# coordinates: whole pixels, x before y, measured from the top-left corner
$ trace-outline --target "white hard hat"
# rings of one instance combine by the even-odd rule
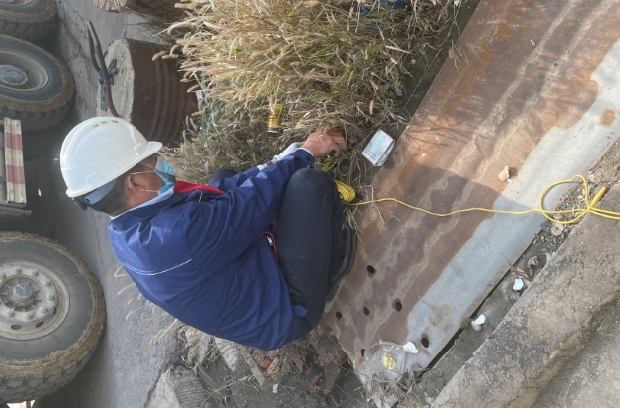
[[[63,178],[67,187],[66,194],[70,197],[77,197],[90,192],[100,187],[122,175],[144,159],[160,150],[163,144],[157,142],[147,142],[140,132],[130,123],[122,118],[110,117],[94,117],[79,124],[72,129],[63,142],[60,154],[60,166]]]

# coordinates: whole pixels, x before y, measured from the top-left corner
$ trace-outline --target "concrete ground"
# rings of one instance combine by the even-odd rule
[[[617,406],[619,388],[613,379],[617,378],[618,360],[617,352],[609,345],[618,337],[617,320],[617,304],[620,299],[620,251],[616,244],[620,239],[620,231],[615,220],[588,215],[572,232],[544,269],[538,273],[527,290],[485,342],[461,368],[434,401],[433,407],[518,407],[585,406],[610,407]],[[620,186],[615,185],[606,195],[599,207],[607,209],[620,209]]]
[[[611,308],[601,324],[588,340],[580,353],[568,362],[565,366],[547,386],[542,392],[532,408],[576,408],[580,407],[607,408],[617,407],[620,400],[620,383],[618,379],[620,375],[620,354],[617,349],[620,342],[620,303],[615,303]]]

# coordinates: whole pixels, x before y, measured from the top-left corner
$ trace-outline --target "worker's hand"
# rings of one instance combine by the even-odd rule
[[[338,155],[343,151],[346,150],[346,139],[340,132],[334,129],[324,128],[319,128],[318,130],[309,135],[302,148],[306,149],[312,153],[315,158],[320,158],[332,152]]]

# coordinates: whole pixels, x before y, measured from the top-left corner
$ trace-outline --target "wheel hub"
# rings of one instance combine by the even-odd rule
[[[30,304],[33,297],[34,291],[30,283],[19,283],[13,288],[12,297],[13,303],[23,306]]]
[[[18,50],[0,47],[0,60],[2,64],[0,66],[0,87],[9,89],[14,92],[35,92],[46,87],[50,79],[47,70],[37,59],[29,55]]]
[[[25,71],[24,71],[19,68],[12,65],[0,65],[0,82],[5,85],[14,87],[24,85],[28,82],[28,76]]]
[[[63,282],[51,271],[44,267],[28,263],[21,266],[0,265],[0,336],[17,339],[31,339],[44,336],[60,325],[66,316],[68,309],[68,296]]]

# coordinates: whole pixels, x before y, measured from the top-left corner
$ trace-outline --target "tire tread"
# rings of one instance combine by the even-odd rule
[[[0,244],[4,241],[21,240],[34,241],[53,248],[69,259],[76,266],[80,273],[86,280],[91,290],[93,305],[91,319],[78,341],[63,351],[59,351],[37,360],[29,360],[26,365],[21,361],[1,361],[0,368],[0,404],[38,399],[55,391],[69,383],[86,364],[95,349],[103,330],[105,318],[105,306],[101,286],[85,264],[75,255],[63,246],[53,241],[33,234],[16,232],[0,232]]]
[[[46,97],[48,99],[37,101],[32,101],[5,96],[0,91],[0,119],[7,117],[21,120],[23,129],[29,131],[40,131],[54,126],[59,123],[67,114],[70,110],[75,92],[75,86],[72,77],[65,65],[52,55],[46,51],[34,45],[15,38],[4,36],[0,36],[0,47],[14,48],[23,52],[27,52],[28,48],[36,50],[56,66],[60,73],[57,79],[62,85],[59,91]]]
[[[0,10],[0,34],[6,34],[28,41],[38,41],[51,31],[54,27],[56,23],[56,7],[53,0],[44,0],[47,4],[46,9],[40,13],[16,12],[5,10]]]

